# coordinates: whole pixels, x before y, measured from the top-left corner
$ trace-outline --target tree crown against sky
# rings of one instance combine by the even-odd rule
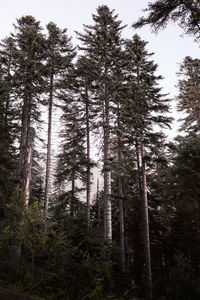
[[[133,24],[134,28],[139,28],[145,25],[150,25],[156,32],[160,29],[165,28],[170,21],[174,22],[178,22],[178,23],[183,29],[186,34],[193,35],[198,40],[200,36],[200,2],[197,0],[156,0],[156,1],[148,3],[148,7],[143,11],[147,12],[147,16],[139,18],[139,20]]]

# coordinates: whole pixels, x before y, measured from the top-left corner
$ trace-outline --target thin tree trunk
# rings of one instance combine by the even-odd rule
[[[29,203],[30,193],[30,183],[31,179],[32,163],[32,156],[34,139],[35,135],[35,131],[34,128],[30,127],[28,130],[27,139],[27,146],[26,155],[25,168],[24,173],[25,171],[25,175],[24,194],[24,203],[25,207],[28,207]]]
[[[126,263],[125,258],[125,236],[124,219],[124,207],[123,198],[122,183],[122,179],[120,175],[118,178],[119,200],[119,204],[120,214],[120,245],[121,249],[122,265],[123,270],[125,273],[125,267]]]
[[[97,196],[97,201],[98,215],[97,220],[98,218],[98,224],[97,222],[98,226],[97,224],[98,229],[100,229],[100,216],[101,218],[100,213],[100,208],[99,193],[99,177],[97,180],[97,194],[96,198]]]
[[[26,149],[25,157],[24,168],[22,171],[23,175],[23,182],[22,186],[21,195],[23,195],[24,199],[24,208],[28,208],[30,195],[30,183],[31,179],[32,163],[33,143],[34,143],[35,132],[34,128],[30,127],[29,126],[27,134]],[[16,268],[18,268],[20,260],[21,254],[21,240],[17,241],[19,242],[14,242],[13,246],[13,250],[11,254],[12,256],[12,264],[16,264]],[[23,225],[24,219],[23,212],[20,212],[17,216],[15,222],[15,229],[19,234],[21,230]]]
[[[75,179],[72,179],[72,188],[71,199],[71,203],[70,214],[73,218],[74,215],[75,205],[74,201],[75,203]]]
[[[24,190],[23,189],[24,174],[23,174],[25,162],[25,158],[26,148],[27,139],[28,121],[28,102],[26,98],[22,109],[22,125],[20,140],[20,146],[19,165],[19,175],[20,187],[20,191]]]
[[[139,147],[137,137],[136,140],[136,145],[135,143],[136,149],[136,153],[137,163],[138,177],[137,175],[138,179],[138,184],[140,196],[140,197],[142,201],[142,188],[141,173],[140,158],[139,151]]]
[[[119,201],[120,219],[120,245],[121,249],[122,267],[123,271],[125,272],[126,261],[125,260],[125,237],[124,218],[124,199],[122,185],[122,178],[120,174],[118,174],[118,183]],[[119,132],[117,137],[118,139],[118,164],[120,168],[122,163],[121,154],[121,147],[122,145],[120,133]],[[119,105],[118,108],[118,128],[120,131],[119,109]],[[121,173],[120,171],[119,173]]]
[[[7,88],[6,103],[6,111],[5,120],[5,124],[8,125],[8,112],[10,104],[10,97],[11,81],[11,72],[10,74],[11,70],[10,72],[11,68],[11,61],[12,57],[10,52],[8,63],[7,76],[8,79],[7,80],[8,90]]]
[[[105,84],[105,94],[104,92],[105,100],[105,110],[104,131],[104,220],[104,226],[105,239],[110,240],[112,240],[112,216],[111,197],[111,181],[110,150],[110,131],[109,127],[110,123],[109,116],[109,102],[107,92],[107,88]]]
[[[86,197],[87,205],[87,216],[88,226],[90,223],[90,200],[91,188],[90,190],[91,184],[90,186],[91,176],[90,159],[90,132],[89,115],[89,106],[88,91],[87,84],[86,82],[85,88],[86,112],[86,129],[87,147],[87,193]]]
[[[46,217],[48,213],[49,197],[50,181],[50,177],[51,159],[51,143],[52,125],[52,115],[53,97],[53,71],[51,71],[50,82],[50,88],[48,114],[48,133],[47,150],[47,154],[46,171],[45,190],[45,215]]]
[[[150,244],[149,227],[148,208],[147,188],[146,173],[145,153],[144,140],[142,136],[141,143],[141,150],[142,170],[142,189],[143,199],[143,203],[144,229],[144,239],[145,255],[146,273],[147,281],[148,295],[151,300],[152,298],[152,280],[151,263]]]

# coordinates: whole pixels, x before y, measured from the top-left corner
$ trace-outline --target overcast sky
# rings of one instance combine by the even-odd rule
[[[112,8],[119,15],[119,19],[122,20],[124,25],[127,24],[127,27],[124,31],[124,37],[131,38],[135,32],[130,25],[143,15],[142,9],[146,8],[149,0],[78,0],[0,0],[1,5],[0,16],[1,24],[0,35],[0,39],[5,38],[9,33],[13,31],[13,23],[16,23],[16,19],[24,15],[30,15],[35,16],[36,20],[40,21],[43,28],[51,21],[55,22],[60,28],[68,28],[68,34],[73,37],[72,41],[76,46],[77,42],[73,31],[77,31],[81,32],[83,28],[82,24],[92,24],[92,14],[96,12],[96,8],[100,5],[105,4]],[[176,71],[178,73],[179,65],[183,60],[184,57],[188,55],[194,58],[200,58],[200,50],[198,44],[194,42],[192,37],[185,36],[181,37],[183,32],[176,24],[169,24],[165,30],[161,31],[156,35],[150,31],[149,26],[137,31],[137,32],[143,39],[149,42],[148,47],[150,52],[155,52],[154,60],[159,66],[159,74],[165,77],[161,84],[164,88],[164,92],[170,93],[170,98],[174,98],[177,93],[175,86],[177,83]],[[174,126],[174,131],[177,126]]]

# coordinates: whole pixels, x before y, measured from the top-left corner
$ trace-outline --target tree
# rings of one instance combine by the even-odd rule
[[[113,15],[113,12],[106,6],[102,5],[97,8],[97,15],[93,15],[94,25],[84,26],[85,33],[81,34],[81,33],[78,34],[80,41],[84,44],[80,48],[85,51],[86,55],[91,59],[96,69],[96,81],[98,85],[98,103],[100,114],[99,113],[101,127],[103,130],[103,161],[104,165],[103,169],[104,175],[104,232],[105,238],[111,240],[112,238],[112,221],[111,196],[111,177],[110,154],[110,140],[111,118],[111,103],[113,99],[112,97],[114,92],[112,82],[112,74],[113,66],[117,64],[118,56],[121,46],[120,34],[123,28],[120,21],[117,20],[117,15]]]
[[[17,109],[14,105],[13,84],[13,65],[15,46],[13,39],[10,37],[2,41],[1,45],[0,54],[0,117],[0,159],[0,167],[1,171],[0,182],[0,205],[1,207],[0,212],[1,216],[6,215],[6,208],[8,204],[8,200],[11,196],[14,186],[16,183],[16,166],[17,160],[15,143],[17,139],[18,128],[16,122],[15,117],[17,113]]]
[[[51,146],[52,124],[52,117],[53,101],[59,98],[57,91],[59,86],[58,82],[64,79],[65,81],[66,88],[70,85],[67,82],[67,78],[70,82],[69,74],[69,70],[72,66],[72,59],[74,58],[75,54],[74,50],[66,33],[66,29],[62,30],[57,27],[52,21],[47,25],[48,35],[46,43],[47,51],[46,56],[47,62],[46,66],[48,82],[47,88],[48,96],[48,127],[47,150],[46,175],[45,188],[45,214],[47,214],[48,208],[49,196],[49,192],[51,160]]]
[[[71,216],[75,216],[77,209],[77,192],[81,190],[76,186],[76,182],[78,179],[84,183],[86,178],[86,172],[87,160],[85,150],[85,135],[82,129],[82,122],[80,114],[79,116],[79,111],[76,105],[72,101],[72,104],[67,103],[64,109],[63,120],[64,124],[64,128],[61,132],[61,136],[63,140],[61,152],[58,157],[58,162],[56,176],[56,181],[58,185],[65,184],[65,191],[69,190],[68,191],[67,196],[66,202],[70,202],[70,212]],[[67,189],[66,186],[68,183],[72,186]]]
[[[25,194],[26,180],[26,176],[25,172],[26,160],[28,156],[29,140],[30,133],[32,125],[37,125],[40,120],[40,114],[41,96],[44,91],[44,67],[45,49],[44,38],[41,32],[40,22],[37,22],[33,16],[26,16],[17,20],[17,25],[15,25],[15,35],[13,35],[16,45],[14,68],[15,91],[20,109],[21,132],[20,143],[19,169],[20,185],[22,194]],[[28,199],[24,205],[28,207]]]
[[[179,94],[177,97],[178,105],[177,103],[178,110],[182,112],[187,115],[183,119],[184,121],[182,127],[184,129],[187,131],[198,132],[200,125],[200,107],[199,109],[200,101],[200,88],[199,84],[200,76],[200,59],[193,59],[187,55],[184,60],[180,67],[180,71],[178,75],[182,77],[181,78],[178,84],[179,90]]]
[[[127,40],[125,43],[125,53],[127,60],[126,70],[127,84],[127,100],[124,106],[124,117],[127,130],[126,139],[129,140],[136,145],[136,158],[139,175],[139,183],[138,183],[141,193],[143,204],[143,228],[144,236],[145,258],[147,281],[149,297],[152,298],[152,286],[151,263],[150,247],[149,228],[148,204],[147,191],[147,176],[146,167],[148,154],[146,150],[156,143],[160,134],[155,132],[154,125],[163,126],[169,126],[170,119],[165,115],[168,111],[169,108],[167,102],[166,95],[161,94],[161,89],[158,85],[158,82],[163,78],[160,76],[156,76],[157,65],[153,61],[148,59],[153,55],[148,53],[145,47],[147,43],[141,40],[138,35],[134,35],[132,40]]]
[[[80,103],[82,107],[80,113],[83,114],[83,119],[82,121],[85,128],[86,143],[87,161],[86,195],[87,211],[87,215],[88,225],[90,222],[90,217],[91,195],[91,168],[95,165],[91,158],[91,141],[92,121],[94,120],[95,114],[93,110],[92,112],[92,107],[95,102],[92,98],[92,94],[94,91],[94,86],[95,72],[92,60],[84,56],[80,56],[78,60],[76,66],[76,70],[77,76],[76,80],[77,84],[77,91],[79,98]]]
[[[191,34],[195,36],[196,40],[198,40],[200,36],[200,4],[198,0],[178,0],[174,1],[168,0],[156,0],[156,1],[148,3],[148,8],[143,11],[149,12],[148,13],[147,17],[141,17],[137,22],[133,24],[134,28],[138,28],[147,24],[151,25],[154,30],[157,31],[162,28],[166,27],[167,23],[171,20],[174,22],[179,21],[179,25],[185,30],[186,34]]]

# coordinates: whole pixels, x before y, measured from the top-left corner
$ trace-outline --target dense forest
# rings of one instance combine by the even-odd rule
[[[115,11],[104,5],[98,7],[93,17],[93,25],[84,25],[82,32],[76,32],[79,45],[75,49],[66,31],[51,21],[44,30],[34,16],[23,16],[14,23],[13,33],[0,42],[0,256],[0,289],[35,296],[39,299],[63,299],[73,300],[122,299],[191,300],[200,299],[200,137],[199,133],[200,117],[200,59],[186,56],[180,65],[177,98],[173,99],[162,91],[162,76],[158,74],[158,66],[153,59],[153,53],[148,52],[147,42],[134,32],[136,28],[149,24],[156,32],[170,21],[178,21],[187,34],[192,34],[198,43],[200,35],[200,5],[198,1],[184,0],[173,1],[167,0],[158,0],[148,4],[147,15],[133,24],[133,38],[123,39],[124,26]],[[177,109],[183,115],[179,134],[172,142],[166,135],[166,129],[171,130],[172,122],[170,107],[171,101],[176,101]],[[58,130],[56,163],[52,155],[53,138]],[[98,154],[98,162],[92,152],[95,143]],[[101,174],[103,187],[95,174],[97,169]],[[59,124],[56,128],[53,121],[59,117]]]

